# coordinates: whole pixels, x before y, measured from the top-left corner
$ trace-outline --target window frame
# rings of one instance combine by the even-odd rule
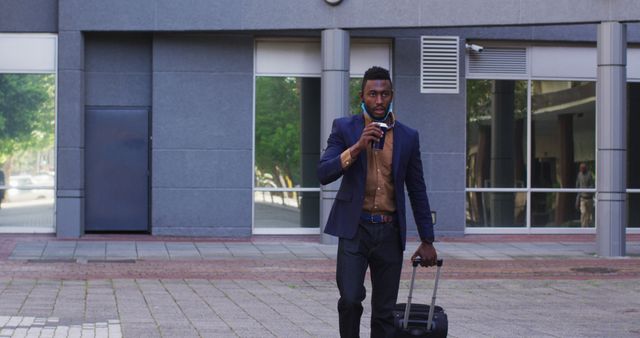
[[[572,77],[553,77],[532,75],[532,57],[534,45],[527,45],[498,42],[476,42],[487,47],[526,48],[526,74],[516,74],[510,75],[495,73],[469,74],[468,61],[465,65],[465,83],[469,80],[504,80],[527,81],[527,90],[526,153],[526,188],[470,188],[465,185],[465,205],[468,192],[503,192],[526,193],[526,218],[524,227],[470,227],[465,224],[464,234],[567,234],[584,233],[595,234],[595,226],[590,228],[546,227],[532,227],[532,193],[559,193],[596,192],[597,188],[589,189],[565,188],[532,188],[531,176],[532,126],[531,105],[532,81],[596,81],[596,78]],[[594,151],[597,157],[597,141]],[[467,149],[465,149],[465,158],[468,158]],[[465,85],[465,100],[467,94]],[[465,127],[465,141],[467,136]],[[465,111],[465,117],[468,112]]]
[[[577,81],[573,78],[539,78],[530,76],[526,79],[518,78],[507,78],[503,76],[499,78],[491,78],[487,77],[479,77],[465,78],[465,82],[469,80],[512,80],[527,81],[527,119],[526,123],[527,127],[526,143],[526,187],[522,188],[470,188],[465,186],[465,201],[467,192],[478,192],[482,193],[497,192],[503,192],[526,193],[526,218],[524,227],[494,227],[490,226],[482,227],[470,227],[465,224],[465,234],[573,234],[580,233],[595,234],[596,227],[583,228],[561,227],[534,227],[532,224],[532,215],[531,202],[533,193],[567,193],[590,192],[595,193],[597,189],[597,180],[596,183],[596,188],[589,189],[567,188],[532,188],[531,176],[532,126],[531,106],[532,92],[532,81]],[[597,157],[597,142],[594,151]],[[465,150],[465,158],[468,156],[466,148]],[[598,210],[594,210],[594,220],[596,211]],[[597,140],[597,134],[594,136]],[[597,118],[595,122],[597,125]]]
[[[54,167],[56,178],[58,175],[58,162],[57,158],[59,117],[58,116],[58,35],[54,33],[0,33],[0,41],[4,39],[15,40],[20,40],[27,42],[37,40],[42,40],[47,43],[53,43],[53,48],[49,52],[52,54],[46,57],[49,58],[50,67],[40,67],[18,66],[6,67],[0,64],[0,74],[53,74],[55,81],[54,106],[54,142],[53,146],[54,152]],[[55,213],[57,201],[55,194],[57,190],[57,180],[54,180],[54,187],[33,186],[29,189],[40,189],[53,190],[54,195],[53,204],[52,226],[47,228],[41,227],[19,226],[14,226],[0,227],[0,233],[56,233],[56,220]],[[35,46],[24,46],[23,54],[32,54],[28,49]],[[4,186],[6,190],[10,186]]]
[[[561,77],[539,76],[532,75],[532,48],[539,46],[550,46],[560,48],[572,48],[576,46],[559,46],[555,44],[524,45],[493,41],[489,42],[477,41],[477,43],[488,47],[523,47],[527,49],[527,75],[481,74],[469,74],[468,61],[465,65],[465,101],[466,99],[466,81],[471,80],[527,80],[527,180],[526,188],[470,188],[465,185],[465,206],[468,192],[525,192],[527,195],[525,227],[468,227],[465,222],[464,234],[596,234],[597,224],[589,228],[561,227],[532,227],[531,203],[532,193],[558,193],[597,192],[598,181],[595,182],[596,187],[591,189],[562,188],[531,188],[531,150],[532,146],[531,131],[532,124],[531,103],[532,81],[597,81],[597,77],[589,76]],[[627,73],[632,73],[627,79],[627,83],[639,83],[640,79],[635,77],[640,66],[640,62],[631,63],[631,69],[628,61],[627,68]],[[597,164],[597,140],[598,120],[596,114],[595,127],[595,147],[594,151]],[[626,228],[626,234],[640,234],[640,228]],[[640,194],[640,189],[634,189],[626,188],[626,194]],[[635,55],[640,54],[640,48],[628,49],[628,53]],[[596,222],[598,209],[594,209],[594,223]],[[591,53],[597,53],[596,49],[592,44],[587,46],[593,49]],[[465,162],[468,155],[465,148]],[[465,140],[467,140],[466,129],[465,127]],[[465,120],[468,112],[465,110]]]
[[[252,159],[251,182],[252,182],[251,199],[252,235],[316,235],[321,234],[322,224],[317,228],[305,228],[301,227],[293,228],[257,228],[255,225],[255,192],[316,192],[322,196],[322,189],[320,186],[316,188],[278,188],[256,187],[255,180],[255,163],[256,149],[255,145],[256,139],[255,131],[256,125],[256,79],[261,76],[270,77],[299,77],[316,78],[321,77],[321,60],[320,39],[316,38],[282,37],[263,37],[254,39],[254,52],[252,94],[253,103],[252,112]],[[318,68],[314,71],[305,69],[289,73],[279,72],[274,72],[270,70],[258,70],[258,64],[259,44],[271,42],[289,44],[295,45],[296,43],[307,44],[307,48],[311,44],[317,44],[319,53],[317,59],[320,63]],[[355,45],[362,46],[370,45],[379,47],[385,45],[388,49],[388,64],[383,64],[380,66],[387,66],[391,74],[393,65],[393,43],[391,39],[371,38],[351,38],[351,48]],[[362,72],[357,71],[360,67],[350,56],[350,78],[363,76]],[[353,55],[353,49],[350,49],[351,55]]]

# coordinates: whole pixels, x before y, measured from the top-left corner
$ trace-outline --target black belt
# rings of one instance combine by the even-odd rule
[[[362,212],[360,218],[361,222],[368,223],[392,223],[396,220],[395,219],[394,215],[382,214],[372,214],[364,212]]]

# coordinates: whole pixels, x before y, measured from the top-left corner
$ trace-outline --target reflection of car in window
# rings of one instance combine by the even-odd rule
[[[40,187],[53,188],[54,186],[54,175],[50,173],[40,173],[33,176],[32,177],[33,184]]]
[[[10,186],[17,187],[23,187],[30,186],[34,185],[32,179],[29,177],[21,177],[13,176],[10,180]]]
[[[37,183],[31,175],[15,175],[9,177],[8,184],[9,188],[6,193],[7,201],[13,202],[24,201],[29,201],[41,199],[53,199],[53,189],[48,189],[44,188],[50,186],[53,188],[53,179],[51,178],[46,179],[42,177],[38,177]]]

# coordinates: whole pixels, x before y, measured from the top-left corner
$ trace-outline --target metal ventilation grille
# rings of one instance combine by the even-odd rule
[[[459,61],[459,37],[455,36],[422,36],[421,41],[421,93],[446,93],[459,94]]]
[[[526,48],[495,48],[489,47],[480,52],[474,52],[472,51],[468,53],[468,74],[506,74],[527,75],[527,57]]]

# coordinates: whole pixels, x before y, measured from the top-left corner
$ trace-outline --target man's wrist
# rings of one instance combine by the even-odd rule
[[[422,244],[425,244],[432,245],[434,241],[433,239],[423,239],[421,240]]]
[[[358,156],[361,150],[360,149],[358,146],[358,144],[357,143],[348,149],[352,160],[355,160]]]

